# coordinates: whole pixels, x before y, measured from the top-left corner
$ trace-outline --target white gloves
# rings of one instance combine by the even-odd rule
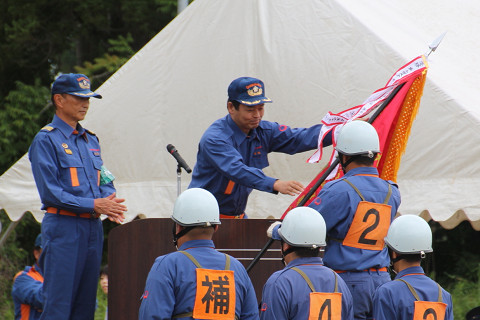
[[[281,226],[282,223],[280,221],[276,221],[272,223],[267,230],[267,237],[271,238],[275,240],[281,240],[280,236],[279,235],[278,230]]]

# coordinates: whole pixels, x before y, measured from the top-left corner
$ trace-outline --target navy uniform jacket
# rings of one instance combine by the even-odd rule
[[[15,320],[35,320],[40,319],[41,312],[43,308],[43,277],[37,266],[35,265],[31,267],[29,265],[15,276],[12,288],[12,294],[15,310]]]
[[[308,319],[310,300],[309,295],[312,292],[303,276],[290,268],[296,267],[303,271],[314,285],[316,292],[334,292],[335,275],[332,270],[324,266],[321,257],[312,257],[308,258],[298,258],[292,261],[283,269],[272,274],[265,285],[263,289],[261,306],[260,319],[271,320],[291,320],[296,319],[301,320]],[[346,320],[353,319],[353,305],[351,293],[343,280],[337,275],[338,287],[338,292],[342,292],[342,319]]]
[[[115,189],[112,182],[100,186],[100,171],[103,163],[98,138],[91,132],[78,125],[76,130],[55,115],[52,123],[43,128],[35,137],[29,150],[29,156],[32,166],[32,170],[44,209],[51,207],[77,213],[89,213],[93,211],[94,199],[106,197],[114,193]]]
[[[193,311],[196,291],[196,267],[188,257],[177,251],[158,257],[155,261],[148,275],[139,313],[139,319],[143,320],[152,319],[172,319],[173,316]],[[254,289],[250,279],[244,267],[238,260],[231,258],[230,270],[234,270],[236,299],[235,313],[241,319],[258,319],[258,307]],[[183,244],[179,249],[190,253],[200,264],[205,269],[223,270],[225,266],[226,256],[215,249],[213,241],[209,240],[193,240]]]
[[[411,320],[413,316],[415,298],[408,288],[406,284],[400,281],[391,281],[378,287],[373,298],[373,314],[375,320]],[[438,287],[437,283],[425,275],[423,268],[418,266],[405,269],[398,273],[395,279],[402,279],[408,282],[414,289],[422,301],[427,301],[438,302]],[[442,295],[443,301],[447,306],[444,320],[453,320],[453,308],[451,295],[442,288]]]
[[[199,187],[210,191],[216,198],[219,203],[221,214],[230,215],[238,215],[243,214],[247,204],[248,197],[252,189],[274,193],[273,184],[277,179],[265,175],[262,170],[269,165],[267,155],[271,152],[280,152],[290,154],[294,154],[318,148],[318,138],[321,125],[316,125],[309,128],[293,128],[273,122],[261,121],[258,127],[247,136],[235,123],[229,114],[223,118],[216,121],[208,128],[202,137],[199,144],[196,164],[193,171],[192,178],[189,188]],[[331,136],[329,135],[324,145],[331,145]]]
[[[349,171],[340,179],[332,181],[326,184],[319,194],[317,198],[308,205],[318,211],[323,217],[326,223],[327,231],[327,245],[325,251],[324,261],[325,265],[335,270],[345,270],[360,271],[371,268],[380,268],[389,266],[390,261],[386,247],[379,251],[361,249],[344,245],[337,239],[344,239],[352,223],[354,214],[361,199],[357,193],[347,182],[342,180],[346,178],[358,188],[368,202],[381,203],[385,200],[388,190],[388,185],[391,185],[392,193],[388,203],[391,207],[391,221],[395,215],[400,204],[400,194],[396,185],[392,182],[383,180],[379,178],[377,169],[373,167],[359,167]]]

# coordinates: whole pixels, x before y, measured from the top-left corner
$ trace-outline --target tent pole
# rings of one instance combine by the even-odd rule
[[[189,4],[189,0],[178,0],[177,3],[177,15],[181,13],[188,5]]]
[[[0,239],[0,249],[1,249],[11,233],[12,233],[15,228],[20,222],[23,217],[16,221],[11,221],[7,229],[4,233]]]

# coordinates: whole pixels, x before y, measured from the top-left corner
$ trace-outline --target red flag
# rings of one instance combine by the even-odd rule
[[[396,176],[400,163],[401,157],[405,150],[412,124],[417,112],[425,83],[428,66],[424,56],[419,56],[395,72],[384,88],[377,90],[361,105],[343,111],[337,114],[329,112],[322,121],[323,125],[319,137],[319,148],[308,160],[308,162],[318,162],[322,155],[322,141],[327,133],[332,132],[333,147],[336,145],[336,133],[346,123],[365,116],[381,105],[385,101],[389,102],[372,123],[379,135],[381,153],[377,158],[376,163],[381,179],[396,181]],[[335,160],[336,152],[334,148],[327,166],[312,180],[301,194],[294,200],[281,217],[283,219],[290,210],[302,203],[306,206],[315,199],[325,183],[343,176],[342,169],[338,165],[327,177],[323,183],[318,187],[306,202],[304,198],[318,182]],[[400,85],[403,85],[391,100],[387,100],[391,93]]]

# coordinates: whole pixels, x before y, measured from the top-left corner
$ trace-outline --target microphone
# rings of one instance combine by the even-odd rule
[[[191,173],[192,171],[185,161],[180,155],[176,149],[172,144],[168,144],[167,146],[167,150],[177,161],[179,166],[184,168],[184,169],[187,173]]]

